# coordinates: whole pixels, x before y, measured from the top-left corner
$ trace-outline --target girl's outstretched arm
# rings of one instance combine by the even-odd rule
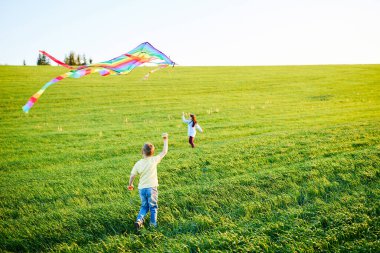
[[[199,124],[195,124],[197,125],[195,126],[197,130],[203,133],[203,131]]]
[[[190,123],[190,120],[186,120],[185,117],[184,111],[182,114],[182,121],[187,124]]]

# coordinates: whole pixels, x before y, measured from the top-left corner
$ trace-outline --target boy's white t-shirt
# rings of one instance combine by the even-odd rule
[[[154,187],[158,186],[157,165],[162,160],[161,156],[157,155],[158,156],[147,157],[140,160],[135,164],[131,172],[131,175],[135,175],[139,174],[140,176],[138,188],[139,189]]]

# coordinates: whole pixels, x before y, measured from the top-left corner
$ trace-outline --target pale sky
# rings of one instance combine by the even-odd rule
[[[147,41],[170,57],[174,61],[181,65],[290,65],[313,64],[345,64],[380,63],[380,0],[217,0],[62,0],[0,0],[0,64],[21,65],[24,59],[28,65],[35,65],[39,50],[44,50],[61,60],[71,50],[93,58],[94,62],[108,60],[127,52],[142,42]]]

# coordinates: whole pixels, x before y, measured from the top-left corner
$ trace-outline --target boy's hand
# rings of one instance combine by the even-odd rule
[[[134,187],[133,185],[129,185],[128,188],[129,191],[131,191],[135,188]]]
[[[163,132],[162,137],[164,140],[168,139],[168,133],[164,133]]]

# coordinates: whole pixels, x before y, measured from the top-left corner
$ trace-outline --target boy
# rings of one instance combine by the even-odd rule
[[[133,182],[137,174],[139,174],[140,178],[138,187],[141,200],[141,207],[135,223],[136,230],[139,230],[143,226],[144,220],[145,215],[150,211],[150,225],[156,227],[157,225],[158,193],[158,188],[157,165],[168,152],[168,135],[169,134],[165,133],[162,135],[164,144],[163,150],[158,156],[153,156],[155,148],[152,143],[145,143],[142,150],[143,159],[139,160],[134,166],[131,172],[129,183],[128,190],[133,190]]]

